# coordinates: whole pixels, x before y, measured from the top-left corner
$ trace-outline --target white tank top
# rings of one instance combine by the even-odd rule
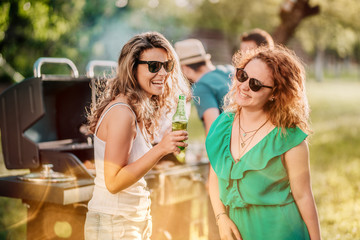
[[[94,135],[94,152],[95,158],[96,176],[94,182],[95,184],[92,198],[88,204],[88,210],[115,215],[120,215],[132,221],[143,221],[150,218],[150,193],[147,188],[147,183],[143,177],[131,186],[115,194],[110,193],[105,186],[104,171],[104,155],[106,142],[103,141],[96,136],[99,127],[105,115],[115,106],[127,106],[133,113],[136,116],[130,106],[124,103],[116,103],[107,109],[98,122]],[[151,145],[146,141],[136,121],[136,137],[135,137],[128,161],[128,163],[134,162],[151,149]]]

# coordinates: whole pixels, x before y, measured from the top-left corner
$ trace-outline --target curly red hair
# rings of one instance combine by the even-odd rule
[[[264,111],[269,115],[269,119],[274,125],[283,129],[286,128],[293,128],[297,126],[305,132],[311,133],[308,122],[310,112],[306,95],[305,82],[305,70],[302,61],[298,58],[294,52],[283,46],[277,45],[271,49],[264,47],[246,51],[240,51],[234,54],[233,59],[233,65],[238,68],[244,68],[252,59],[259,59],[265,63],[272,73],[274,84],[273,93],[274,101],[268,101],[264,106]],[[236,85],[236,79],[235,79],[229,92],[225,97],[225,102],[224,107],[225,111],[236,112],[239,108],[235,101]]]

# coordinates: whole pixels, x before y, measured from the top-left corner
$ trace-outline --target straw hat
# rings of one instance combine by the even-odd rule
[[[188,39],[181,41],[177,42],[174,44],[175,50],[178,55],[180,60],[180,64],[185,65],[192,64],[208,60],[211,58],[211,55],[206,53],[203,45],[199,40],[195,39]]]

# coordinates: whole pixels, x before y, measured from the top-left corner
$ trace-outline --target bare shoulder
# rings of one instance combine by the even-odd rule
[[[306,140],[303,140],[301,143],[289,150],[289,152],[292,151],[296,152],[299,151],[308,151],[308,144]]]
[[[303,162],[307,162],[309,158],[309,153],[308,144],[306,140],[304,140],[299,144],[291,149],[285,153],[285,159],[287,163],[296,162],[298,163]]]
[[[126,105],[120,104],[112,107],[105,117],[107,125],[112,128],[123,127],[135,126],[136,118],[136,117],[131,109]]]
[[[100,124],[98,132],[98,137],[103,140],[109,139],[109,136],[124,135],[128,136],[131,135],[136,136],[136,117],[128,105],[120,104],[113,106],[116,102],[112,101],[105,109],[106,114]]]
[[[125,96],[118,96],[112,101],[108,104],[104,110],[105,111],[106,111],[110,108],[111,108],[107,114],[109,120],[116,119],[114,120],[118,120],[121,118],[125,118],[122,120],[131,120],[135,121],[136,120],[136,116],[135,118],[134,114],[130,108],[128,101]]]

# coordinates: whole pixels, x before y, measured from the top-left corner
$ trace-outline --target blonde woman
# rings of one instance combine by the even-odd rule
[[[234,55],[234,62],[236,70],[231,90],[225,97],[225,112],[217,118],[212,125],[206,140],[206,147],[211,164],[209,189],[212,204],[219,229],[221,239],[261,240],[266,239],[287,240],[320,239],[320,230],[316,207],[312,192],[310,178],[308,145],[306,139],[309,132],[308,120],[309,112],[308,104],[305,92],[305,74],[303,66],[294,53],[284,47],[276,46],[272,49],[260,48],[255,50],[239,52]]]
[[[146,187],[144,176],[162,157],[170,153],[179,153],[179,146],[188,146],[182,141],[188,139],[187,131],[178,131],[167,133],[155,147],[150,144],[159,128],[159,123],[162,113],[170,111],[174,106],[179,93],[189,94],[189,86],[182,76],[175,52],[168,40],[158,32],[149,32],[135,36],[126,43],[122,49],[118,62],[117,74],[115,78],[109,81],[96,106],[94,106],[89,117],[89,123],[90,129],[94,135],[94,143],[96,174],[93,196],[89,203],[85,226],[85,239],[150,239],[151,234],[150,195]]]

